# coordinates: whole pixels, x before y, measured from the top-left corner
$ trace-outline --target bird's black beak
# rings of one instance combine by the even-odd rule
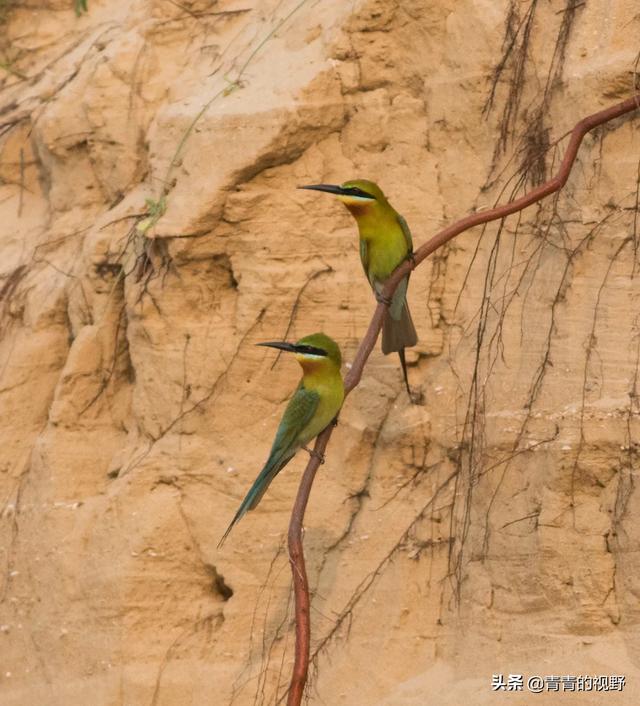
[[[281,350],[295,353],[319,356],[327,356],[327,352],[320,348],[305,344],[296,344],[285,342],[281,342],[265,342],[257,343],[256,345],[275,348]]]
[[[297,348],[295,344],[290,343],[286,342],[277,341],[273,342],[263,342],[255,344],[261,346],[270,347],[289,352],[296,352]]]
[[[323,184],[317,184],[313,185],[308,185],[296,187],[299,189],[303,189],[320,191],[330,193],[336,195],[347,195],[349,192],[349,190],[337,185]]]

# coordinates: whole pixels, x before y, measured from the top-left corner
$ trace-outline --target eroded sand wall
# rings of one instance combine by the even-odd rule
[[[0,58],[0,248],[1,573],[0,632],[2,705],[274,704],[287,683],[292,653],[289,572],[282,541],[303,458],[293,461],[219,552],[216,543],[268,452],[281,411],[299,373],[294,361],[252,344],[324,330],[339,341],[349,362],[375,305],[361,273],[353,221],[330,197],[294,190],[301,184],[363,176],[377,180],[410,224],[418,245],[450,221],[531,187],[556,168],[565,143],[554,144],[580,118],[632,94],[640,21],[635,2],[395,2],[89,1],[89,12],[76,19],[68,1],[5,3]],[[637,453],[640,269],[637,216],[640,140],[638,118],[614,123],[587,137],[563,194],[504,223],[461,235],[413,274],[409,297],[421,342],[410,357],[412,384],[424,394],[424,405],[408,404],[396,360],[374,352],[361,385],[348,400],[312,496],[305,537],[313,596],[313,646],[317,666],[308,703],[362,706],[494,705],[491,674],[625,674],[624,693],[529,695],[538,704],[636,704],[640,686]],[[134,227],[164,193],[166,210],[142,238]]]

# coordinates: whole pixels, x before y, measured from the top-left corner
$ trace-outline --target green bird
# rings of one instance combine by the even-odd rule
[[[404,260],[413,258],[412,236],[406,221],[391,205],[378,185],[368,180],[357,179],[338,185],[321,184],[304,186],[298,188],[327,192],[336,195],[356,220],[359,232],[361,261],[366,275],[378,301],[389,305],[382,329],[382,351],[385,355],[394,352],[399,354],[405,383],[409,397],[413,400],[408,380],[404,348],[413,346],[418,342],[417,334],[410,314],[406,297],[409,274],[400,282],[390,302],[383,299],[382,292],[385,283],[391,274]]]
[[[342,360],[339,346],[329,337],[322,332],[304,337],[295,343],[279,342],[267,342],[258,344],[294,353],[303,370],[303,376],[294,394],[286,408],[275,437],[268,460],[247,494],[218,545],[220,547],[234,526],[246,512],[256,507],[270,484],[279,472],[293,457],[300,448],[304,448],[311,454],[315,453],[306,448],[307,444],[331,423],[336,418],[344,399],[344,387],[340,369]]]

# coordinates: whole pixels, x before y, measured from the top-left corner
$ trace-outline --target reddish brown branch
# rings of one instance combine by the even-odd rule
[[[300,706],[307,678],[310,650],[310,599],[303,551],[302,526],[304,515],[313,481],[320,464],[321,454],[327,444],[334,425],[329,425],[317,438],[314,449],[316,453],[311,456],[302,478],[293,509],[288,535],[289,556],[292,568],[295,602],[296,630],[295,658],[292,678],[288,695],[288,706]]]
[[[461,233],[475,226],[504,218],[537,202],[562,188],[567,180],[584,136],[593,129],[614,119],[640,108],[640,93],[625,101],[582,119],[573,128],[566,152],[557,174],[549,180],[519,198],[504,205],[488,210],[471,214],[441,231],[414,252],[414,263],[406,261],[397,268],[386,283],[383,295],[390,299],[402,278],[436,250]],[[311,457],[303,475],[293,510],[288,535],[289,551],[293,577],[295,602],[296,641],[294,669],[288,695],[287,706],[300,706],[307,678],[310,649],[310,600],[304,560],[302,538],[302,524],[309,495],[319,463],[319,459],[323,456],[333,429],[331,424],[317,438],[314,448],[315,454]],[[366,333],[357,351],[351,368],[345,379],[345,390],[347,395],[359,384],[365,364],[375,345],[381,328],[385,312],[385,304],[378,304]]]

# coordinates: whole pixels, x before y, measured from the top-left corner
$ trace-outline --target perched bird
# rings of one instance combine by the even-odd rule
[[[289,462],[301,447],[314,454],[305,446],[335,419],[342,405],[344,397],[344,387],[340,370],[342,358],[339,347],[332,339],[323,333],[317,333],[304,337],[295,343],[279,342],[267,342],[258,344],[294,353],[303,370],[302,378],[282,417],[268,460],[247,494],[218,545],[221,546],[231,530],[247,511],[255,509],[271,482],[282,468]]]
[[[335,195],[347,208],[356,220],[359,231],[361,260],[367,277],[378,301],[389,305],[382,329],[382,353],[398,352],[408,395],[413,400],[408,380],[404,349],[417,343],[417,334],[411,318],[406,297],[409,274],[400,282],[390,302],[382,298],[383,286],[391,274],[404,260],[413,258],[413,248],[411,232],[404,218],[394,210],[378,185],[370,181],[359,179],[337,185],[322,184],[303,186],[298,188],[327,192]]]

